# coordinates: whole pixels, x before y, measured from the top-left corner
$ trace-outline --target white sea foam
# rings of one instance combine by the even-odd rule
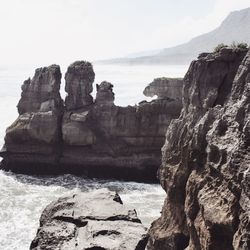
[[[149,227],[151,222],[155,219],[160,216],[160,209],[164,201],[165,194],[158,184],[144,184],[142,183],[87,179],[70,175],[65,175],[57,177],[38,177],[13,174],[0,171],[0,233],[0,245],[2,250],[24,250],[28,249],[30,244],[36,233],[39,223],[39,218],[43,209],[47,204],[61,196],[67,195],[71,195],[78,192],[89,192],[96,189],[103,188],[107,188],[113,191],[117,191],[125,204],[132,208],[136,208],[139,217],[142,221],[144,225]]]

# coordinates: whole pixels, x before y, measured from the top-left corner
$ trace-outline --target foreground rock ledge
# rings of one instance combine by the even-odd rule
[[[230,49],[222,49],[219,53],[205,54],[201,55],[198,60],[193,61],[184,79],[183,107],[180,117],[171,123],[166,134],[166,141],[162,150],[163,154],[162,165],[160,169],[160,179],[162,187],[166,190],[167,196],[160,218],[153,223],[150,232],[150,238],[148,246],[149,250],[179,250],[187,248],[191,250],[250,250],[250,104],[250,50],[246,56],[246,51],[237,51]]]
[[[90,193],[83,193],[61,198],[47,206],[43,212],[40,219],[40,225],[35,238],[32,242],[30,248],[32,250],[120,250],[141,250],[145,249],[148,237],[146,228],[141,223],[136,214],[136,210],[130,210],[123,205],[121,199],[117,193],[109,191],[105,189],[101,189]]]

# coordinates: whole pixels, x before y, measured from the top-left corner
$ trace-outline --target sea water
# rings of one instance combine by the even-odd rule
[[[126,205],[132,208],[136,208],[139,217],[144,225],[149,227],[152,221],[159,217],[162,205],[166,194],[159,184],[148,184],[110,180],[90,179],[68,175],[64,175],[55,177],[51,176],[30,176],[5,172],[0,170],[0,250],[27,250],[36,233],[39,223],[39,218],[44,208],[52,201],[63,195],[71,195],[78,192],[90,192],[95,189],[104,188],[118,192]],[[164,76],[169,77],[183,77],[187,69],[187,65],[155,66],[133,66],[111,65],[94,65],[94,70],[96,74],[95,83],[99,84],[104,80],[111,82],[114,86],[115,98],[116,105],[124,106],[136,104],[141,101],[147,99],[142,93],[144,88],[155,78]],[[21,92],[21,85],[24,80],[34,75],[34,67],[9,67],[0,65],[0,145],[3,146],[5,130],[18,116],[16,108]],[[64,82],[62,79],[61,95],[65,97],[64,86]],[[62,73],[65,73],[66,67],[62,67]]]

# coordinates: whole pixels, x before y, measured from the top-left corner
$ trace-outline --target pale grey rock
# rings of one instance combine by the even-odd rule
[[[147,242],[147,229],[143,226],[138,218],[135,210],[130,210],[123,204],[118,194],[105,189],[101,189],[88,193],[80,193],[72,196],[60,198],[46,207],[41,216],[40,221],[40,226],[36,236],[31,245],[30,249],[35,250],[41,249],[45,250],[49,249],[57,250],[61,249],[74,250],[72,249],[81,250],[99,249],[112,250],[140,250],[145,249]]]
[[[88,125],[87,120],[89,115],[89,111],[86,111],[82,112],[75,113],[71,112],[65,112],[62,124],[62,130],[63,140],[66,145],[75,146],[83,146],[92,145],[96,141],[96,137],[90,126]]]

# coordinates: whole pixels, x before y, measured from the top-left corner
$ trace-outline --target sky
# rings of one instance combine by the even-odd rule
[[[195,36],[208,32],[219,26],[225,17],[232,11],[250,7],[250,0],[183,0],[0,0],[0,65],[15,64],[15,65],[36,64],[68,63],[82,59],[91,61],[100,59],[120,57],[133,53],[170,47],[186,42]]]

